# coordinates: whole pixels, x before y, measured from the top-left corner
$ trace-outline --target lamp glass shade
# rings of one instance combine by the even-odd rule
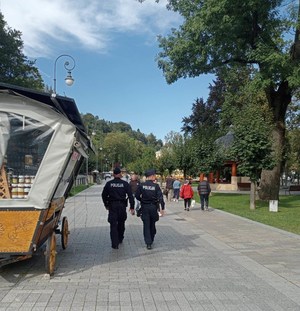
[[[68,86],[72,86],[74,82],[74,80],[72,76],[70,75],[69,75],[65,78],[65,82]]]

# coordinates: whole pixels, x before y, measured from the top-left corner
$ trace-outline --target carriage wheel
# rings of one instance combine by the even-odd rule
[[[54,273],[56,258],[56,236],[54,231],[48,238],[47,241],[45,256],[46,270],[48,274],[53,275]]]
[[[62,248],[65,249],[66,249],[66,248],[68,244],[68,236],[70,233],[68,223],[67,217],[63,217],[62,223],[61,236],[61,240]]]

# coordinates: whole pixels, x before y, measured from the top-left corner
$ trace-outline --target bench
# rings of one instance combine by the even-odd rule
[[[247,182],[238,182],[237,185],[238,185],[238,189],[241,190],[250,191],[251,187],[251,183]]]
[[[285,191],[285,193],[289,192],[287,193],[291,194],[291,192],[295,191],[299,191],[300,193],[300,185],[290,185]]]

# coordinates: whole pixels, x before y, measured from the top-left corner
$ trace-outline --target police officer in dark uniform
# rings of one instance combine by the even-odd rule
[[[137,200],[141,201],[141,218],[143,222],[143,228],[144,240],[148,249],[152,249],[152,245],[156,232],[156,228],[155,223],[159,220],[158,207],[157,208],[159,202],[160,206],[160,211],[162,216],[164,215],[165,203],[163,199],[163,195],[159,185],[153,181],[157,180],[155,174],[156,176],[155,170],[152,169],[145,172],[146,182],[140,184],[137,189],[135,196]]]
[[[132,194],[131,188],[127,182],[121,179],[122,175],[119,167],[116,167],[113,172],[114,174],[114,179],[107,182],[103,189],[102,195],[102,199],[106,208],[109,212],[108,217],[108,221],[110,224],[110,235],[112,244],[112,248],[118,249],[119,244],[123,242],[124,237],[125,227],[125,222],[127,218],[126,208],[129,199],[130,207],[130,211],[133,216],[134,214],[134,198]]]

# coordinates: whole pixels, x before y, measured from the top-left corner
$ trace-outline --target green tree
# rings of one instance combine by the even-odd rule
[[[162,145],[162,140],[157,140],[154,134],[146,135],[139,130],[135,131],[132,130],[130,125],[123,122],[118,122],[116,123],[102,119],[90,113],[86,113],[81,115],[89,136],[90,136],[96,153],[91,153],[88,163],[90,171],[94,170],[98,165],[98,169],[110,170],[115,164],[121,165],[129,171],[133,171],[139,174],[143,174],[145,170],[151,167],[156,167],[155,151],[159,150]],[[83,173],[84,168],[82,168]]]
[[[131,126],[128,124],[124,122],[117,122],[115,123],[111,123],[111,128],[113,132],[131,132],[132,130]]]
[[[186,145],[187,154],[183,157],[183,161],[187,161],[187,167],[186,167],[188,174],[194,176],[200,173],[208,174],[208,173],[218,169],[222,166],[224,158],[220,156],[219,149],[215,142],[218,137],[222,135],[220,118],[222,109],[221,108],[225,100],[224,95],[226,88],[226,83],[219,71],[217,78],[209,87],[210,92],[206,103],[202,98],[196,100],[192,107],[192,114],[188,117],[183,118],[183,125],[182,129],[186,135]],[[187,140],[187,135],[191,136]]]
[[[175,154],[171,144],[165,144],[161,150],[160,151],[160,155],[157,160],[156,163],[156,169],[163,175],[165,175],[172,174],[175,169],[177,168],[176,165],[177,164],[176,161]]]
[[[212,118],[211,111],[206,102],[204,102],[203,98],[199,98],[201,99],[196,99],[195,103],[193,103],[192,108],[192,113],[190,116],[182,118],[183,127],[182,125],[182,130],[183,130],[185,134],[190,134],[192,135],[198,132],[200,128],[206,127],[207,126],[211,126],[212,122],[213,122]]]
[[[6,83],[7,83],[39,90],[44,90],[44,84],[40,74],[38,70],[35,66],[35,61],[30,61],[23,53],[23,42],[21,38],[21,32],[10,28],[5,21],[2,13],[0,11],[0,81]]]
[[[291,101],[292,95],[300,83],[300,55],[299,20],[296,13],[294,19],[288,18],[283,10],[289,6],[283,6],[284,1],[265,0],[267,1],[213,0],[198,1],[182,0],[169,0],[169,9],[179,13],[183,18],[183,23],[176,29],[172,29],[171,34],[165,37],[159,36],[159,43],[162,50],[157,56],[158,66],[162,69],[167,82],[172,83],[181,78],[194,77],[207,73],[214,73],[221,68],[233,65],[255,65],[256,71],[256,93],[260,88],[265,91],[269,106],[273,115],[273,136],[274,147],[279,155],[277,164],[273,170],[264,170],[262,174],[262,194],[265,199],[278,199],[280,182],[280,177],[285,140],[285,120],[287,108]],[[293,43],[289,34],[292,30],[296,35]]]
[[[174,162],[174,169],[178,169],[182,171],[185,178],[188,176],[194,176],[195,174],[194,162],[192,157],[192,153],[191,138],[187,135],[183,135],[179,133],[171,131],[165,138],[166,140],[166,145],[172,152],[170,158],[170,154],[166,154],[166,156]],[[167,170],[166,174],[167,173],[172,173]]]
[[[260,178],[263,169],[272,169],[275,164],[275,160],[276,156],[272,149],[272,141],[270,137],[272,127],[270,114],[267,106],[257,105],[257,99],[252,102],[250,98],[247,105],[243,106],[235,115],[233,130],[234,132],[234,140],[231,148],[232,158],[236,160],[238,164],[238,171],[243,175],[249,177],[251,182],[250,205],[250,209],[255,209],[255,201],[256,187],[257,183]]]
[[[189,117],[184,117],[182,121],[183,124],[182,129],[185,134],[192,134],[197,133],[200,129],[209,127],[213,132],[219,131],[220,127],[220,114],[222,106],[224,102],[224,97],[225,89],[226,85],[220,73],[217,77],[209,87],[209,94],[208,98],[206,102],[202,98],[198,99],[193,103],[192,108],[192,113]]]
[[[146,135],[147,143],[147,145],[154,147],[154,148],[156,151],[160,149],[161,148],[163,144],[161,140],[157,140],[154,134],[152,133],[148,134],[150,135]]]
[[[298,98],[295,95],[292,100],[292,104],[288,108],[286,121],[287,129],[287,141],[285,149],[284,170],[283,168],[284,175],[282,181],[282,185],[287,186],[288,177],[293,177],[293,175],[298,174],[300,177],[300,147],[299,143],[300,127],[300,103]]]
[[[288,162],[290,170],[290,171],[294,171],[298,176],[298,184],[300,183],[299,179],[300,175],[300,146],[299,142],[300,132],[300,103],[299,96],[298,96],[294,98],[293,103],[288,112],[289,112],[288,125],[288,137],[290,145],[290,153],[288,158]]]
[[[135,146],[135,141],[126,133],[117,132],[113,132],[107,134],[104,140],[103,146],[103,150],[109,157],[113,165],[118,163],[120,165],[122,164],[123,167],[125,167],[134,160],[134,155],[133,151]]]
[[[140,151],[139,155],[134,157],[132,162],[128,164],[128,170],[136,173],[142,176],[143,176],[146,170],[150,168],[156,168],[156,162],[155,153],[154,149],[148,146],[142,145],[140,145]]]
[[[192,137],[190,145],[193,171],[193,175],[199,176],[200,173],[208,174],[211,172],[218,170],[224,165],[224,161],[225,159],[224,154],[220,153],[218,145],[216,143],[216,136],[208,130],[202,130]]]
[[[137,131],[133,131],[131,135],[132,135],[133,138],[145,144],[147,144],[147,140],[145,134],[143,133],[138,129]]]
[[[300,146],[299,142],[300,132],[300,126],[299,128],[295,128],[288,131],[289,152],[287,157],[286,166],[286,171],[285,169],[286,176],[291,176],[291,172],[295,172],[293,173],[298,175],[298,183],[299,185],[300,167]]]

